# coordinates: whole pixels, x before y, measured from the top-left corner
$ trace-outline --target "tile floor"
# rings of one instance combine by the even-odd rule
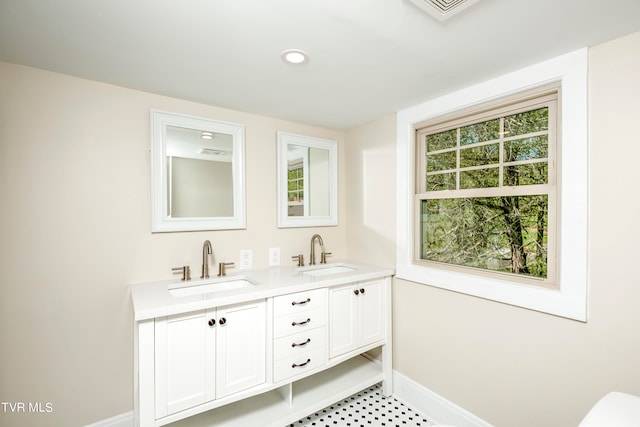
[[[373,386],[346,399],[330,406],[286,427],[370,427],[374,426],[397,427],[417,427],[432,426],[433,424],[414,410],[392,397],[387,398],[381,395],[379,386]]]

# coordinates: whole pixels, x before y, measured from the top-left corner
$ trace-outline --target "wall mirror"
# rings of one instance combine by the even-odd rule
[[[282,228],[291,227],[322,226],[333,226],[338,224],[338,180],[337,141],[327,140],[278,131],[277,138],[278,203],[278,226]]]
[[[151,110],[151,150],[152,232],[161,232],[234,229],[246,228],[244,162],[244,125],[222,122],[202,118]]]

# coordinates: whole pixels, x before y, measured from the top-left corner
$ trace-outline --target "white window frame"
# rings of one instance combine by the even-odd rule
[[[423,103],[397,113],[397,232],[396,277],[403,279],[581,321],[587,320],[588,171],[588,126],[587,93],[588,49],[579,50]],[[515,281],[501,280],[476,274],[414,264],[414,237],[415,153],[415,130],[426,121],[549,84],[559,82],[561,98],[559,102],[561,122],[557,159],[558,179],[558,206],[557,289],[528,285]]]
[[[433,123],[427,123],[416,131],[416,152],[417,158],[414,226],[414,263],[427,266],[434,266],[468,272],[471,267],[475,273],[502,279],[508,277],[514,281],[530,285],[556,287],[556,215],[556,164],[557,130],[560,129],[558,106],[560,97],[558,84],[554,84],[532,91],[526,91],[515,97],[509,97],[490,105],[483,105],[482,108],[463,111],[453,117],[446,117]],[[548,197],[548,205],[547,228],[548,244],[546,248],[548,277],[539,277],[531,275],[507,273],[486,268],[436,262],[421,257],[423,234],[420,230],[422,224],[420,214],[422,202],[435,199],[471,199],[506,196],[544,195]],[[460,175],[465,170],[494,168],[499,171],[498,185],[494,187],[486,187],[426,190],[427,162],[428,158],[424,136],[450,130],[456,130],[471,125],[485,122],[489,120],[500,120],[511,115],[535,110],[547,107],[548,117],[548,130],[536,133],[545,135],[547,139],[548,155],[544,158],[529,159],[519,163],[546,163],[548,168],[548,179],[546,183],[511,186],[505,185],[503,181],[503,171],[507,166],[502,155],[493,163],[462,167],[456,163],[456,167],[445,171],[457,173],[456,183],[461,184]],[[505,141],[524,139],[528,136],[524,135],[499,135],[496,139],[467,144],[458,143],[443,150],[456,153],[456,159],[459,160],[461,151],[467,149],[484,145],[500,146],[499,153],[503,152]],[[433,173],[442,173],[441,169]]]

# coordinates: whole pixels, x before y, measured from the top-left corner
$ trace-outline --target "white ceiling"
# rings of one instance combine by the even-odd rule
[[[434,97],[555,56],[640,30],[640,0],[481,0],[442,23],[407,0],[0,0],[0,61],[16,63],[146,91],[237,110],[339,129],[348,129]],[[300,66],[285,65],[279,56],[282,50],[300,48],[310,55],[310,63]]]

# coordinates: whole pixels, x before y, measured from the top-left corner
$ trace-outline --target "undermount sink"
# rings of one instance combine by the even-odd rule
[[[312,266],[301,268],[300,270],[303,274],[316,277],[319,276],[324,276],[343,273],[354,271],[357,268],[341,264],[321,264],[319,265]]]
[[[221,278],[200,280],[192,282],[183,282],[169,286],[169,291],[172,296],[179,297],[213,293],[246,288],[257,285],[257,282],[251,280],[245,277],[225,277]]]

